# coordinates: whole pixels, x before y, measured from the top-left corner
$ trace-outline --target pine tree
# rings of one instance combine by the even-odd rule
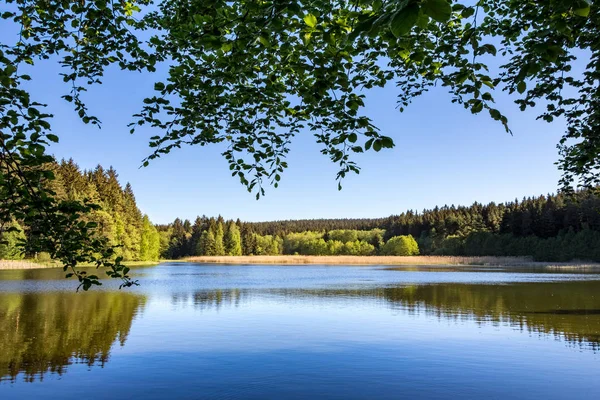
[[[186,219],[183,224],[183,228],[186,233],[192,233],[192,227],[191,222],[187,219]]]
[[[197,251],[200,255],[211,256],[218,255],[216,254],[215,237],[213,233],[210,229],[202,232],[199,242],[198,247],[199,247]]]
[[[220,222],[216,223],[216,228],[214,232],[214,238],[215,242],[214,249],[215,254],[213,255],[219,255],[217,256],[225,255],[224,238],[223,223],[219,221]]]
[[[169,258],[177,259],[184,255],[184,251],[183,247],[185,242],[185,231],[181,219],[176,218],[172,226],[172,233],[169,248]]]
[[[226,255],[235,256],[242,256],[242,249],[241,236],[240,231],[237,225],[231,220],[227,225],[224,237],[224,243],[225,251]]]
[[[240,229],[241,235],[242,251],[243,255],[251,255],[255,254],[256,244],[255,234],[252,231],[248,224],[242,224]]]
[[[200,255],[199,250],[198,252],[200,238],[202,234],[203,228],[203,223],[201,218],[197,217],[194,222],[192,226],[192,231],[191,236],[189,242],[189,254],[193,256],[196,255]]]
[[[75,199],[82,199],[82,194],[84,191],[86,184],[86,180],[78,166],[72,158],[68,160],[62,160],[58,169],[63,180],[64,185],[64,190],[66,194],[66,199],[72,200]]]

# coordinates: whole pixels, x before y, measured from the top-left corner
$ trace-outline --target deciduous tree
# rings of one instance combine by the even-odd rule
[[[347,174],[360,172],[352,154],[393,147],[393,139],[378,129],[364,111],[368,88],[390,86],[397,87],[399,111],[434,86],[446,87],[455,102],[475,114],[485,112],[509,131],[510,123],[493,101],[497,91],[507,91],[523,110],[542,104],[540,118],[549,122],[559,118],[566,120],[567,130],[559,145],[563,189],[570,190],[575,182],[591,186],[600,182],[599,92],[597,83],[600,76],[600,12],[592,0],[551,0],[538,2],[517,0],[453,0],[265,1],[163,0],[153,4],[148,0],[119,1],[97,0],[67,1],[7,0],[0,17],[14,35],[3,35],[0,45],[0,226],[6,226],[15,218],[25,221],[39,236],[34,245],[61,260],[86,289],[99,282],[74,268],[82,261],[108,267],[110,275],[132,285],[120,261],[112,262],[115,252],[108,241],[93,238],[97,225],[83,217],[98,206],[86,200],[59,200],[46,182],[53,179],[45,146],[59,139],[49,125],[52,117],[28,91],[30,77],[23,66],[58,61],[66,88],[62,98],[71,104],[83,122],[100,126],[100,121],[86,105],[83,96],[88,87],[102,82],[106,68],[113,66],[132,71],[155,72],[157,63],[166,63],[169,77],[155,84],[156,95],[146,98],[131,127],[146,125],[158,129],[150,144],[154,149],[144,164],[185,144],[204,145],[227,142],[224,154],[234,175],[259,197],[267,184],[279,185],[292,137],[304,130],[312,131],[324,154],[338,165],[338,185]],[[582,74],[575,74],[574,61],[583,54],[588,60]]]

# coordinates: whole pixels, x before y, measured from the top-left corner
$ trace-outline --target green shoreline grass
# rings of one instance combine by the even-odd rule
[[[162,260],[154,262],[144,261],[134,261],[124,262],[125,265],[132,267],[151,266],[166,262],[212,264],[245,265],[350,265],[431,266],[474,266],[537,267],[551,267],[571,269],[600,268],[600,263],[596,263],[576,260],[568,262],[539,262],[527,257],[495,257],[491,256],[475,257],[447,256],[310,256],[279,255],[281,256],[204,256],[190,257],[179,260]],[[51,261],[47,262],[39,262],[35,260],[0,260],[0,270],[56,268],[63,268],[60,263]],[[95,267],[91,264],[79,266],[82,267]]]

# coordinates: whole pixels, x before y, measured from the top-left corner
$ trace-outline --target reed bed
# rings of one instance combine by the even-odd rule
[[[23,269],[31,269],[54,268],[62,266],[58,263],[53,261],[44,262],[32,260],[0,260],[0,270]]]
[[[308,265],[312,264],[331,265],[389,265],[436,266],[494,266],[517,267],[543,267],[561,269],[600,269],[600,264],[583,261],[572,261],[563,263],[534,261],[527,257],[495,257],[491,256],[477,257],[449,256],[312,256],[290,255],[279,255],[277,256],[199,256],[186,258],[182,260],[162,260],[158,262],[137,261],[123,262],[129,266],[149,266],[164,262],[182,262],[216,264],[262,264],[285,265]],[[53,261],[42,262],[33,260],[0,260],[0,270],[53,268],[62,267],[60,263]],[[91,267],[91,265],[81,265],[81,267]]]
[[[204,256],[190,257],[182,260],[186,262],[224,264],[287,264],[292,265],[315,264],[338,265],[423,265],[474,266],[493,266],[524,267],[571,267],[575,268],[588,267],[600,267],[600,264],[578,261],[563,263],[538,262],[526,257],[495,257],[491,256],[477,257],[449,256],[311,256],[289,255],[281,255],[279,256]]]
[[[62,268],[64,265],[56,261],[50,261],[22,260],[0,260],[0,270],[14,270],[31,269],[54,268]],[[162,260],[160,261],[125,261],[123,264],[130,267],[140,267],[157,265],[162,262],[171,261],[169,260]],[[89,264],[80,264],[78,267],[86,268],[95,267],[95,265]]]

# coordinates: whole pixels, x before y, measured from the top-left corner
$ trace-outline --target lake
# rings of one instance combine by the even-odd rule
[[[589,270],[580,272],[567,270],[478,267],[291,266],[238,266],[167,263],[158,266],[133,269],[142,286],[118,291],[117,283],[104,279],[104,285],[85,293],[75,293],[76,281],[64,279],[61,269],[0,271],[0,399],[58,398],[63,399],[247,398],[258,399],[328,398],[343,399],[453,398],[600,399],[600,271]]]

